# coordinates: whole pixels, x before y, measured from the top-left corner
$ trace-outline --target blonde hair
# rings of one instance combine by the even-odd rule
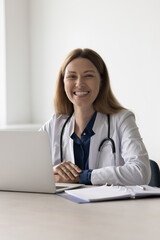
[[[64,78],[65,70],[68,64],[73,60],[77,58],[85,58],[91,61],[97,69],[100,75],[101,79],[101,85],[99,93],[96,99],[93,104],[95,111],[100,112],[106,114],[111,114],[116,113],[123,109],[124,109],[115,97],[111,89],[108,71],[106,66],[103,60],[100,56],[99,54],[92,50],[87,48],[83,49],[78,48],[72,51],[68,54],[61,67],[58,76],[56,84],[56,89],[54,99],[54,105],[56,114],[61,115],[59,114],[63,114],[70,115],[73,111],[73,105],[68,98],[65,92],[64,87]]]

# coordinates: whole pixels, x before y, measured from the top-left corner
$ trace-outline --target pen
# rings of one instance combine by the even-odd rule
[[[143,190],[147,190],[146,189],[145,187],[140,185],[135,185],[138,187]]]

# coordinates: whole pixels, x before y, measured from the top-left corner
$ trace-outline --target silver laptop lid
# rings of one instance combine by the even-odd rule
[[[48,134],[46,132],[12,131],[0,131],[0,190],[19,191],[36,192],[51,193],[55,193],[55,187],[54,176],[52,166],[50,146]]]

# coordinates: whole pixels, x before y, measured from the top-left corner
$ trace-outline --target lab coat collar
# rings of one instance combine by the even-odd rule
[[[68,124],[69,129],[68,127],[69,134],[69,136],[70,138],[73,133],[74,133],[75,125],[75,115],[74,112],[70,120],[70,124]]]
[[[75,126],[75,115],[73,112],[72,118],[71,116],[68,132],[69,130],[69,136],[71,137],[74,132]],[[95,133],[94,129],[95,127],[95,123],[96,121],[97,120],[95,119],[91,133],[93,131]],[[97,114],[98,115],[101,113],[97,113],[96,116],[97,119]]]

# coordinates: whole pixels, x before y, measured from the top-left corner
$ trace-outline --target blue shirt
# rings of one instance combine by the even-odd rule
[[[71,136],[74,142],[74,153],[75,163],[79,168],[83,170],[79,177],[79,183],[87,184],[91,184],[91,174],[92,170],[88,168],[90,167],[88,165],[89,154],[90,142],[90,138],[95,134],[93,130],[92,129],[96,118],[97,112],[95,112],[88,123],[81,135],[81,140],[74,132]]]

